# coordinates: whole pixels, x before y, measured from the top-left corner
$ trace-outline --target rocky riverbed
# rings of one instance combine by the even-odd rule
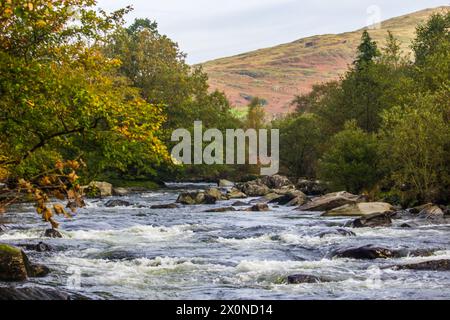
[[[34,264],[47,266],[51,272],[44,277],[30,278],[25,282],[0,282],[4,295],[18,298],[32,295],[36,298],[67,298],[66,294],[90,299],[448,299],[450,295],[450,220],[443,214],[434,215],[433,208],[421,208],[416,212],[405,212],[378,205],[376,209],[384,208],[386,212],[370,212],[375,206],[356,206],[366,200],[346,194],[332,194],[329,200],[335,201],[334,208],[314,208],[314,201],[295,190],[286,190],[281,181],[281,185],[269,185],[268,189],[246,185],[234,190],[228,185],[220,192],[227,196],[211,201],[209,188],[217,186],[197,184],[168,184],[169,188],[156,192],[141,192],[114,197],[86,200],[87,206],[79,211],[73,219],[62,221],[60,232],[63,238],[51,238],[43,232],[49,227],[40,221],[31,205],[20,204],[0,220],[0,243],[13,245],[22,249]],[[337,203],[340,214],[349,210],[369,210],[365,218],[349,215],[335,215]],[[245,199],[241,192],[249,193],[253,196]],[[326,215],[322,209],[330,210]]]

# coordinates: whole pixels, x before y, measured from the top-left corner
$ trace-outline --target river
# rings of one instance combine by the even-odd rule
[[[197,189],[207,187],[202,185],[171,185],[171,188],[153,192],[146,192],[120,198],[131,202],[134,206],[107,208],[104,203],[109,199],[87,201],[87,207],[78,211],[74,218],[61,220],[62,239],[41,238],[48,225],[40,221],[31,205],[20,205],[3,218],[13,227],[0,235],[0,243],[21,244],[44,242],[54,247],[54,251],[41,253],[27,252],[31,260],[47,265],[52,271],[48,277],[28,281],[25,286],[47,286],[78,293],[93,299],[450,299],[450,272],[419,271],[383,269],[383,267],[401,263],[450,258],[450,224],[428,225],[407,229],[398,227],[353,229],[357,236],[349,237],[338,235],[319,236],[322,232],[331,231],[345,224],[349,218],[325,218],[316,213],[295,211],[286,207],[271,207],[270,212],[252,212],[204,213],[207,209],[230,206],[233,201],[224,201],[215,205],[183,206],[177,209],[150,210],[150,205],[173,203],[182,189]],[[346,259],[329,259],[329,253],[336,249],[363,245],[371,244],[396,248],[440,249],[432,258],[408,258],[369,261]],[[293,285],[287,284],[286,276],[299,273],[323,276],[333,280],[329,282]]]

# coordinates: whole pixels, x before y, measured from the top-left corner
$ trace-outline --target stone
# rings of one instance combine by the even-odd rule
[[[259,180],[270,189],[279,189],[283,187],[292,186],[293,188],[293,184],[287,177],[279,175],[275,175],[271,176],[265,176]]]
[[[23,247],[24,249],[28,251],[45,252],[53,251],[53,248],[49,245],[43,242],[39,242],[38,244],[32,244],[18,245],[19,247]]]
[[[25,255],[22,250],[16,247],[4,244],[0,244],[0,281],[22,281],[26,280],[28,275],[27,272],[26,262],[24,259]]]
[[[343,191],[343,192],[330,193],[321,197],[314,198],[308,203],[297,208],[296,210],[301,211],[326,211],[330,210],[349,204],[355,204],[359,202],[363,202],[365,200],[364,197],[356,195]]]
[[[218,213],[225,212],[231,212],[236,211],[236,209],[232,207],[223,207],[225,208],[220,208],[212,209],[204,211],[205,212],[210,213],[214,213],[214,212]]]
[[[133,205],[130,202],[122,200],[108,200],[110,201],[106,202],[105,207],[110,207],[108,208],[115,207],[125,207]]]
[[[126,188],[118,187],[114,188],[113,189],[112,194],[115,196],[120,196],[120,197],[129,195],[130,194],[130,190]]]
[[[259,203],[252,206],[251,208],[247,209],[247,211],[260,212],[265,211],[269,211],[269,207],[268,205],[263,203]]]
[[[327,191],[327,186],[321,182],[317,180],[298,179],[297,184],[296,183],[296,188],[301,191],[305,194],[311,196],[315,196],[324,195]]]
[[[434,260],[417,263],[410,264],[398,265],[390,267],[391,268],[398,270],[407,270],[428,271],[450,271],[450,260],[446,259],[441,259],[443,260]]]
[[[233,188],[227,195],[229,199],[244,199],[248,197],[245,193],[242,192],[237,189]]]
[[[321,238],[323,238],[329,235],[333,235],[348,236],[355,236],[357,235],[353,232],[349,230],[342,228],[338,228],[333,230],[319,233],[318,236]]]
[[[334,251],[331,255],[331,257],[336,258],[347,258],[367,260],[381,259],[394,258],[401,258],[410,256],[417,257],[430,256],[436,251],[432,249],[416,249],[412,250],[406,249],[392,249],[370,245],[366,245],[364,246],[341,249]]]
[[[322,215],[325,216],[366,216],[368,215],[390,213],[394,212],[393,206],[388,203],[380,202],[362,202],[358,203],[347,204],[330,210],[329,210]]]
[[[292,190],[287,192],[283,195],[273,199],[268,203],[276,203],[280,205],[285,205],[290,206],[301,205],[305,204],[308,200],[306,195],[302,192],[297,190]]]
[[[188,192],[180,194],[176,202],[179,203],[186,205],[190,205],[209,204],[215,204],[217,200],[215,197],[208,195],[203,192]]]
[[[370,228],[379,227],[384,227],[391,226],[392,224],[391,214],[389,213],[376,213],[368,215],[367,215],[357,219],[353,221],[352,226],[352,227],[357,228],[361,228],[372,227]]]
[[[311,284],[315,283],[328,282],[326,279],[316,276],[301,274],[295,274],[297,275],[292,275],[288,276],[287,280],[288,284],[305,284],[303,283]]]
[[[176,203],[173,203],[169,204],[153,205],[149,208],[154,209],[173,209],[178,208],[178,205]]]
[[[444,212],[439,206],[431,204],[428,204],[430,205],[426,205],[419,213],[419,216],[427,218],[439,217],[443,217],[444,216]]]
[[[235,207],[239,207],[246,206],[249,204],[241,201],[237,201],[233,203],[232,206]]]
[[[234,187],[235,184],[232,182],[228,180],[222,179],[220,180],[219,181],[218,186],[222,188],[229,188]]]
[[[210,188],[205,191],[206,196],[207,195],[216,198],[216,200],[228,200],[228,197],[227,197],[223,194],[222,193],[219,189],[215,188]]]
[[[240,184],[237,185],[237,189],[245,194],[250,197],[255,197],[264,196],[270,193],[271,192],[270,188],[266,185],[259,179],[256,180]]]
[[[106,182],[92,181],[89,185],[82,188],[84,195],[91,198],[103,197],[107,197],[112,196],[113,190],[112,184]]]
[[[46,229],[44,233],[44,237],[51,238],[60,238],[64,237],[62,235],[58,230],[54,229]]]

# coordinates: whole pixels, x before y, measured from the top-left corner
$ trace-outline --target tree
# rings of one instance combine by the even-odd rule
[[[264,101],[258,97],[254,97],[248,106],[248,111],[246,119],[246,124],[247,128],[251,128],[257,130],[263,127],[265,120]]]
[[[383,157],[383,164],[390,172],[388,178],[392,183],[397,191],[401,193],[405,204],[413,204],[423,202],[448,201],[448,190],[450,173],[448,162],[450,155],[450,124],[445,118],[445,111],[437,101],[435,96],[426,95],[416,97],[416,102],[412,105],[401,107],[397,107],[383,113],[383,123],[381,134]],[[448,100],[446,106],[448,113],[449,107]]]
[[[362,191],[370,191],[375,185],[379,179],[378,156],[378,147],[375,135],[365,132],[357,126],[356,121],[352,121],[345,124],[345,129],[337,134],[330,140],[328,149],[319,161],[319,176],[324,180],[330,182],[334,189],[344,189],[351,192],[358,193]]]
[[[375,58],[379,57],[380,53],[376,42],[372,40],[367,30],[364,30],[362,36],[360,45],[358,47],[358,51],[356,60],[354,61],[354,65],[357,70],[360,70],[364,68],[368,65],[374,62]]]

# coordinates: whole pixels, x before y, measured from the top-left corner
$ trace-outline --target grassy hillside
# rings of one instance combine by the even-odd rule
[[[349,64],[353,61],[356,47],[358,46],[363,28],[357,31],[340,34],[331,34],[309,37],[285,44],[208,62],[203,65],[210,78],[209,82],[212,89],[218,89],[225,92],[232,103],[237,107],[246,106],[253,95],[267,100],[267,112],[273,115],[289,112],[291,108],[290,103],[295,95],[308,92],[313,84],[336,79],[345,72]],[[382,45],[389,29],[402,41],[404,51],[409,53],[411,40],[415,37],[415,26],[427,19],[432,13],[448,9],[449,7],[441,7],[421,11],[384,21],[379,29],[370,30],[371,36]]]

